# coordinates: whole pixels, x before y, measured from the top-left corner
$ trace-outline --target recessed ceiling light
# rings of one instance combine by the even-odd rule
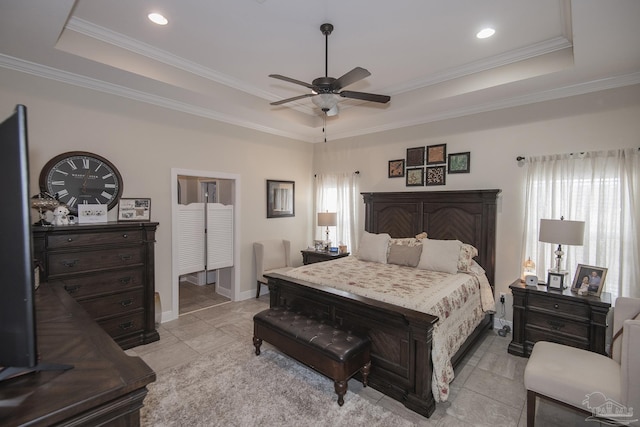
[[[167,18],[165,18],[162,14],[158,13],[151,13],[148,15],[148,19],[152,21],[154,23],[160,25],[166,25],[168,22]]]
[[[483,29],[477,33],[476,37],[480,39],[482,39],[490,37],[494,35],[495,33],[495,29],[491,28],[485,28]]]

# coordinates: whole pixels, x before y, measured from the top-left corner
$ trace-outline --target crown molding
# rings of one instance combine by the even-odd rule
[[[270,127],[264,126],[205,108],[148,93],[111,83],[65,71],[2,54],[0,54],[0,67],[84,88],[118,96],[185,113],[234,125],[292,139],[312,142],[312,140],[296,133],[286,132]]]
[[[6,55],[0,53],[0,67],[14,70],[20,72],[118,96],[185,113],[296,140],[308,142],[318,142],[314,136],[283,131],[244,120],[212,110],[129,88],[61,70]],[[332,139],[341,139],[386,131],[481,113],[557,99],[626,86],[640,84],[640,71],[635,73],[605,78],[519,96],[507,98],[477,105],[444,111],[410,120],[398,121],[378,126],[332,134]]]

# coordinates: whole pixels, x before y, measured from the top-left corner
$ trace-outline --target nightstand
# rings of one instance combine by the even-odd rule
[[[548,290],[546,286],[540,285],[533,287],[527,286],[518,279],[510,285],[513,296],[513,339],[508,348],[509,353],[520,356],[529,357],[534,344],[538,341],[549,341],[579,348],[605,355],[605,340],[607,325],[607,315],[611,306],[611,294],[603,292],[600,297],[590,296],[581,296],[567,289],[563,291],[555,290]]]
[[[324,251],[306,250],[301,251],[303,258],[303,264],[305,265],[320,262],[328,261],[348,256],[349,252],[344,253]]]

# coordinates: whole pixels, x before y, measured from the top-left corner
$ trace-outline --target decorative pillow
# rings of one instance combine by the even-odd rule
[[[379,234],[373,234],[365,231],[361,238],[358,250],[357,259],[364,261],[368,261],[377,262],[385,264],[387,263],[387,254],[390,235],[385,233]]]
[[[415,236],[415,238],[419,240],[426,239],[428,236],[426,232],[422,232]]]
[[[425,239],[421,242],[423,246],[420,260],[416,268],[454,274],[458,272],[458,261],[460,254],[461,241],[455,240],[443,240]]]
[[[390,249],[388,257],[388,264],[395,264],[404,266],[415,267],[418,265],[422,251],[422,245],[418,245],[414,246],[394,244],[390,245]]]
[[[478,255],[478,251],[474,246],[467,244],[461,244],[458,262],[457,267],[458,271],[465,272],[472,272],[471,268],[474,257]]]
[[[390,238],[389,240],[389,244],[390,246],[394,245],[407,246],[416,246],[421,245],[421,241],[415,238]]]

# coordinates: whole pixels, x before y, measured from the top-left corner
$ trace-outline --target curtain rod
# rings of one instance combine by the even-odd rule
[[[517,158],[516,156],[516,161],[520,162],[521,161],[525,160],[527,158],[523,156],[518,156]],[[640,147],[638,147],[638,151],[640,151]],[[578,153],[580,154],[584,154],[584,152],[580,152],[582,153]],[[575,153],[570,153],[568,154],[572,155]]]
[[[361,171],[357,170],[353,172],[354,174],[358,175],[361,173],[359,172]],[[317,177],[317,174],[314,174],[314,178]]]

